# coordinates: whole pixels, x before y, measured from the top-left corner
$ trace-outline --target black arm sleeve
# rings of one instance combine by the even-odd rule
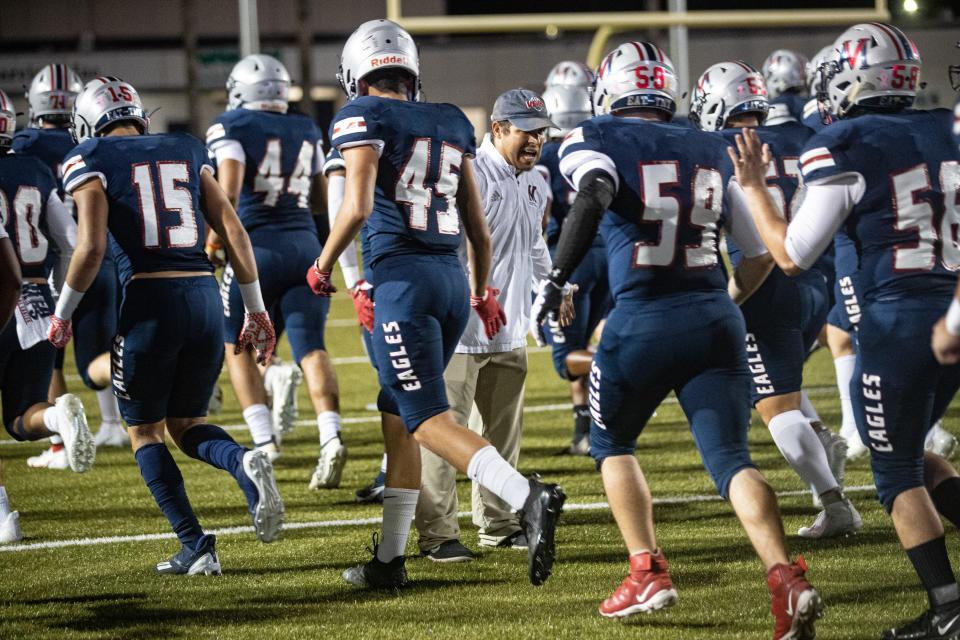
[[[578,193],[564,221],[561,234],[555,254],[554,265],[549,277],[557,286],[562,287],[587,253],[594,239],[602,216],[615,197],[616,189],[614,179],[606,172],[599,169],[590,170],[580,181]]]

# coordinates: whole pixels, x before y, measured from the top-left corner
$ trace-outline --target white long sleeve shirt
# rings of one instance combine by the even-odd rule
[[[475,172],[491,236],[492,254],[489,286],[501,290],[497,298],[507,317],[507,323],[492,340],[487,339],[479,317],[471,311],[467,326],[456,349],[457,353],[497,353],[509,351],[525,346],[534,289],[549,273],[551,262],[542,232],[542,219],[550,194],[549,185],[537,170],[516,173],[487,137],[478,150],[475,165]],[[462,244],[460,252],[461,261],[467,269],[466,248]]]

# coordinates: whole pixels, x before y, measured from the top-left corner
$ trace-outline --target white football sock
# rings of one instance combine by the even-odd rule
[[[404,555],[409,532],[415,513],[420,490],[385,487],[383,495],[383,518],[381,535],[376,556],[381,562],[389,562],[395,558]]]
[[[386,473],[387,467],[387,455],[388,454],[384,453],[381,464],[380,468],[380,472],[382,473]]]
[[[341,417],[337,412],[331,411],[326,411],[321,413],[317,417],[317,422],[319,433],[319,438],[321,447],[325,445],[328,441],[339,436],[341,428]]]
[[[839,487],[830,469],[825,450],[822,443],[806,417],[798,410],[791,410],[778,415],[771,419],[768,427],[776,445],[789,465],[807,485],[813,485],[818,495]]]
[[[10,514],[9,502],[5,487],[0,484],[0,520],[4,519]]]
[[[800,395],[801,395],[800,410],[805,417],[811,422],[822,423],[822,422],[816,410],[811,403],[807,394],[805,391],[801,390]]]
[[[467,476],[496,495],[509,504],[514,511],[521,509],[530,493],[528,480],[506,461],[491,444],[477,451],[470,459],[467,469]]]
[[[117,400],[111,387],[96,391],[97,400],[99,405],[102,422],[120,425],[121,419]]]
[[[848,438],[857,432],[851,397],[850,386],[854,371],[856,359],[856,355],[847,355],[834,359],[836,379],[840,399],[842,414],[842,422],[839,435]]]
[[[57,423],[57,411],[55,405],[45,409],[42,415],[43,423],[47,430],[57,434],[59,434],[59,427]],[[62,437],[59,442],[62,443]]]
[[[61,445],[63,444],[63,440],[61,436],[57,435],[53,435],[49,437],[49,441],[52,446]],[[44,420],[44,421],[46,425],[46,420]]]
[[[274,437],[270,409],[264,404],[256,404],[250,406],[243,410],[243,418],[247,424],[254,443],[257,446],[265,444],[271,441]]]

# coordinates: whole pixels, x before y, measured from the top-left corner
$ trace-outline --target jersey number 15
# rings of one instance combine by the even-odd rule
[[[132,166],[132,180],[138,195],[142,218],[144,247],[152,249],[194,247],[198,241],[198,226],[191,191],[185,185],[191,180],[187,162],[165,161],[151,163],[137,163]],[[154,171],[158,176],[161,209],[179,212],[180,224],[166,228],[166,238],[162,238],[157,195],[156,183],[153,177]]]

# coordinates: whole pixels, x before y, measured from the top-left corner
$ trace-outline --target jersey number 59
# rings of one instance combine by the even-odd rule
[[[899,272],[910,271],[929,271],[935,267],[938,250],[940,260],[945,268],[952,271],[960,270],[960,245],[957,240],[960,229],[960,164],[956,161],[946,161],[941,164],[939,173],[940,183],[940,195],[933,191],[927,164],[920,164],[891,176],[896,230],[902,232],[914,232],[916,241],[897,245],[894,249],[894,269]],[[939,208],[942,193],[942,213],[938,224],[935,209]]]

